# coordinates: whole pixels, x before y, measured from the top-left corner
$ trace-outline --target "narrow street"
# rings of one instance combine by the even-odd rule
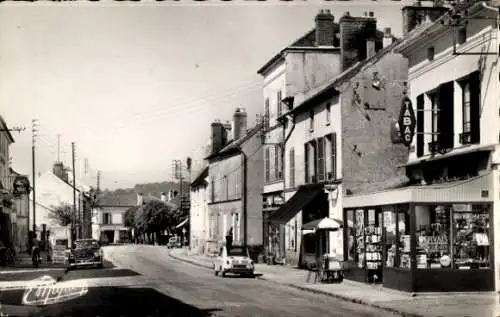
[[[106,316],[228,316],[236,317],[257,316],[391,316],[387,312],[383,312],[364,306],[346,302],[321,295],[315,295],[258,279],[222,277],[216,277],[211,270],[201,268],[172,259],[168,254],[168,250],[160,247],[136,245],[105,247],[106,258],[118,267],[101,270],[85,270],[67,273],[70,279],[80,274],[82,281],[87,281],[89,286],[88,293],[72,300],[43,307],[34,307],[26,310],[25,316],[91,316],[95,315]],[[2,305],[21,305],[22,291],[4,291],[1,297]],[[113,273],[105,273],[116,271],[117,277],[108,286],[93,287],[91,282],[96,277],[103,281]],[[121,279],[128,283],[115,282]]]

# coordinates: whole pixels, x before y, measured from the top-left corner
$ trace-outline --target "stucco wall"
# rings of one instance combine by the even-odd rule
[[[381,190],[396,186],[406,181],[405,169],[401,166],[408,160],[408,148],[401,144],[393,144],[391,138],[391,126],[399,117],[404,88],[403,82],[407,80],[407,61],[402,55],[390,53],[381,58],[378,62],[365,68],[341,87],[342,121],[342,175],[343,193],[349,190],[354,194]],[[373,72],[377,72],[385,87],[379,90],[372,88]],[[355,87],[361,99],[359,103],[355,102],[353,97]],[[366,110],[365,103],[368,103],[370,108]]]
[[[498,55],[452,55],[452,36],[449,30],[436,37],[427,40],[407,53],[410,63],[409,75],[410,85],[410,96],[415,106],[417,96],[437,88],[440,84],[460,79],[477,70],[481,63],[484,68],[481,89],[480,138],[480,144],[493,144],[498,143],[499,120],[497,103],[498,97],[498,69],[496,63]],[[490,26],[491,21],[477,19],[468,21],[467,28],[467,42],[456,47],[459,52],[479,53],[483,50],[496,53],[498,49],[495,38],[497,31]],[[460,147],[459,136],[462,131],[462,124],[461,89],[457,84],[454,90],[455,94],[454,121],[454,148]],[[431,111],[424,111],[424,131],[431,132]],[[432,46],[435,48],[435,57],[433,61],[427,61],[427,48]],[[424,144],[431,142],[432,136],[427,133],[424,137]],[[414,162],[417,158],[415,150],[410,155],[409,160]],[[426,100],[424,109],[431,109],[430,101]],[[424,156],[430,154],[428,147],[424,145]],[[485,11],[482,15],[494,17],[494,15]],[[416,137],[411,144],[416,148]]]

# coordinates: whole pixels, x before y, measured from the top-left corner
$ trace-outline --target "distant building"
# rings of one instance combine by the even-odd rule
[[[2,116],[0,116],[0,241],[7,245],[12,242],[12,238],[17,236],[16,232],[17,228],[15,224],[16,216],[15,206],[12,200],[12,184],[10,176],[10,159],[9,148],[12,143],[14,143],[14,138],[10,132],[6,122]]]
[[[209,170],[208,165],[195,177],[190,187],[190,213],[189,217],[190,221],[190,250],[206,251],[206,243],[209,238],[209,234],[208,230],[209,226],[208,220],[209,210],[208,203],[210,198],[209,179],[208,175]]]
[[[263,166],[261,136],[262,126],[258,125],[251,129],[247,130],[247,115],[245,109],[237,108],[233,116],[233,124],[232,135],[228,136],[227,126],[220,122],[211,123],[212,135],[212,153],[206,158],[208,162],[208,175],[210,192],[209,205],[209,238],[216,241],[220,244],[225,243],[226,236],[232,233],[234,244],[245,244],[257,252],[261,252],[262,246],[262,180]]]

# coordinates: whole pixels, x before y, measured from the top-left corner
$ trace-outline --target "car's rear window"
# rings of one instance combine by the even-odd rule
[[[230,257],[231,256],[247,256],[247,252],[245,248],[238,247],[234,247],[230,249],[228,253]]]

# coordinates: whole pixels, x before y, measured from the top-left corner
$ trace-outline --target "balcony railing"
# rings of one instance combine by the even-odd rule
[[[433,141],[428,143],[428,149],[431,154],[434,154],[439,152],[439,143],[435,141]]]
[[[470,144],[472,143],[471,132],[464,132],[459,134],[460,143],[463,145]]]

